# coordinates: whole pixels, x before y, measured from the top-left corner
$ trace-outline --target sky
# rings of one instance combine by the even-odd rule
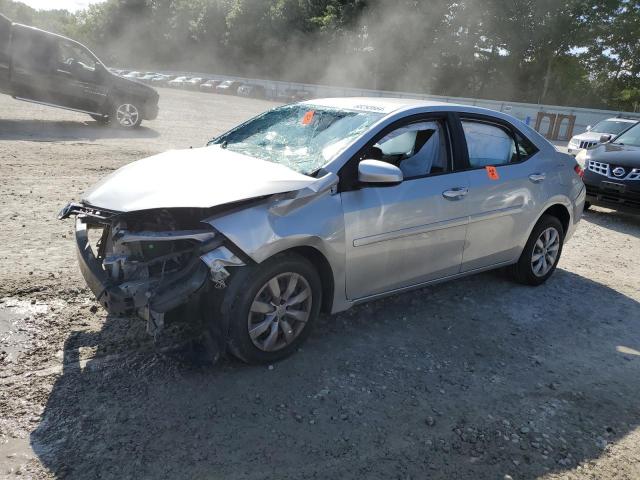
[[[52,10],[53,9],[65,9],[74,12],[85,8],[94,3],[101,3],[105,0],[19,0],[22,2],[36,9]]]

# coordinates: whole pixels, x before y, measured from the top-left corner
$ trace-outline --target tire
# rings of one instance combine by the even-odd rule
[[[590,204],[592,203],[588,202],[585,201],[584,205],[584,209],[582,210],[586,211],[590,209],[592,205]]]
[[[208,316],[211,319],[207,327],[213,336],[220,336],[220,324],[226,326],[227,334],[227,345],[229,352],[242,361],[252,364],[262,364],[275,362],[294,353],[309,335],[319,314],[322,301],[322,289],[319,275],[312,263],[298,254],[287,253],[279,254],[260,264],[243,267],[233,273],[231,281],[226,289],[220,305],[219,316],[210,312]],[[281,294],[279,303],[273,299],[273,290],[268,285],[276,280]],[[295,287],[290,294],[289,289],[291,278],[295,278]],[[289,301],[295,302],[288,306],[286,302],[287,294]]]
[[[98,115],[90,114],[90,117],[97,122],[102,125],[108,125],[109,123],[109,117],[104,115]]]
[[[562,252],[564,236],[564,230],[562,224],[556,217],[544,214],[535,226],[529,238],[517,263],[511,267],[511,273],[513,278],[520,283],[532,286],[537,286],[542,284],[552,275],[556,268]],[[557,243],[553,241],[554,230],[557,237]],[[556,252],[555,257],[552,256],[554,251]],[[548,231],[550,236],[545,236]],[[542,234],[546,237],[541,238]]]
[[[142,110],[134,101],[126,100],[120,100],[113,103],[109,116],[111,125],[116,127],[130,129],[139,127],[142,121]]]

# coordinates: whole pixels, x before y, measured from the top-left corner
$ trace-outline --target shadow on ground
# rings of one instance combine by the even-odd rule
[[[15,120],[0,119],[0,140],[19,140],[47,142],[81,140],[93,140],[111,138],[155,138],[159,136],[158,132],[145,126],[129,130],[102,125],[94,120],[88,120],[84,122],[72,121],[28,120]]]
[[[604,228],[631,235],[636,237],[640,236],[640,211],[636,214],[628,212],[617,211],[598,207],[593,207],[583,213],[583,218],[588,221]]]
[[[141,352],[114,363],[92,361],[83,369],[76,360],[79,347],[96,347],[99,356],[123,329],[122,320],[108,319],[98,334],[75,333],[67,340],[64,372],[49,395],[41,423],[31,435],[32,448],[57,478],[381,478],[504,478],[533,479],[549,471],[564,471],[583,461],[600,457],[607,442],[616,442],[639,425],[640,357],[619,353],[619,346],[640,350],[639,303],[602,285],[560,269],[548,283],[538,288],[515,286],[498,274],[485,274],[371,303],[333,317],[323,317],[301,352],[269,369],[227,361],[209,370],[186,366],[169,357]]]

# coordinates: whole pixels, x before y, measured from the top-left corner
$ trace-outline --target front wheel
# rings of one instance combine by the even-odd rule
[[[222,320],[228,327],[228,344],[230,352],[235,356],[248,363],[271,363],[292,354],[304,342],[319,314],[322,294],[320,278],[312,263],[302,256],[295,254],[280,254],[258,265],[242,267],[236,274],[225,292],[222,311]]]
[[[119,101],[114,103],[110,117],[111,121],[111,124],[124,128],[135,128],[139,127],[142,121],[142,113],[140,109],[136,104],[126,101]]]
[[[556,268],[562,251],[564,236],[564,230],[562,224],[556,217],[544,214],[534,228],[517,263],[512,266],[512,274],[515,280],[523,284],[535,286],[542,284],[552,275]]]

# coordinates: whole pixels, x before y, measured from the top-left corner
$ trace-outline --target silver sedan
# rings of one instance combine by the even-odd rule
[[[539,134],[511,116],[480,108],[403,99],[342,98],[315,100],[275,108],[210,141],[204,148],[168,152],[135,162],[112,173],[86,193],[81,203],[66,205],[59,218],[76,217],[76,240],[81,271],[98,300],[112,314],[142,317],[154,336],[175,317],[201,322],[204,341],[220,354],[228,351],[246,362],[271,362],[291,354],[309,334],[320,312],[335,313],[369,300],[495,268],[508,266],[517,282],[537,286],[553,275],[565,242],[571,237],[581,216],[585,198],[582,171],[573,158],[559,152]]]

